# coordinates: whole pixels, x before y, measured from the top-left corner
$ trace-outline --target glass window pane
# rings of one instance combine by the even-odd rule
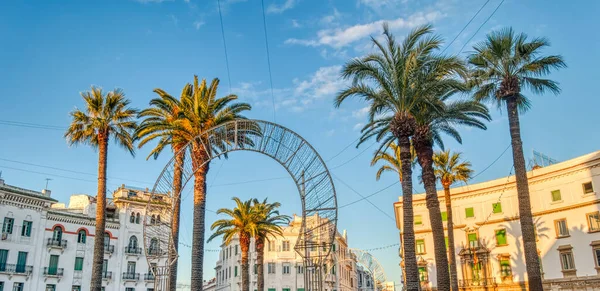
[[[496,233],[496,237],[497,245],[505,245],[507,244],[506,239],[506,230],[504,229],[500,230],[497,230]]]
[[[440,213],[442,214],[441,215],[442,221],[447,221],[447,212],[445,211]]]
[[[466,208],[465,210],[465,214],[467,218],[475,217],[474,216],[474,208],[470,207],[471,208]]]
[[[421,225],[422,223],[422,216],[420,215],[415,215],[414,218],[414,224],[417,225]]]
[[[562,200],[561,195],[561,194],[560,190],[555,190],[551,192],[552,200],[553,201],[558,201]]]
[[[496,203],[494,203],[493,206],[493,213],[502,213],[502,206],[500,202]]]

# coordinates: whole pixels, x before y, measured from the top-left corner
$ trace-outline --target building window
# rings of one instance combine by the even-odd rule
[[[510,262],[510,258],[508,255],[504,255],[499,257],[499,258],[501,277],[502,280],[507,280],[512,279],[512,271]]]
[[[473,218],[474,216],[474,208],[472,207],[468,207],[470,208],[465,208],[465,217],[468,218]]]
[[[560,190],[554,190],[552,191],[551,192],[551,197],[553,202],[561,201],[562,199]]]
[[[418,269],[419,277],[419,281],[422,282],[428,282],[428,276],[427,267],[425,266],[419,266]]]
[[[130,287],[128,287],[124,290],[129,291],[135,291],[135,289]]]
[[[72,291],[81,291],[81,286],[77,285],[73,285],[72,287]]]
[[[583,193],[586,194],[593,193],[594,191],[593,187],[592,182],[582,183],[583,191]]]
[[[274,269],[276,268],[275,263],[268,263],[268,274],[275,274],[276,270]]]
[[[290,241],[283,241],[282,244],[282,251],[286,251],[284,252],[290,251]]]
[[[422,215],[415,215],[414,218],[414,225],[422,225],[423,223],[422,219]]]
[[[575,275],[576,269],[575,271],[574,259],[572,251],[572,247],[569,245],[563,245],[558,248],[560,256],[561,268],[564,275],[565,276],[569,277]]]
[[[589,230],[590,232],[599,231],[600,231],[600,212],[597,211],[597,212],[587,214],[587,218]]]
[[[31,237],[32,223],[32,221],[23,221],[23,225],[21,231],[21,236],[26,237]]]
[[[13,291],[24,291],[24,283],[19,282],[15,282],[13,285]]]
[[[566,219],[561,219],[555,221],[556,234],[558,238],[564,237],[568,237],[569,236],[569,232],[567,226]]]
[[[448,212],[444,211],[440,213],[442,214],[441,215],[442,221],[445,221],[443,222],[447,221],[447,213]]]
[[[595,265],[598,270],[600,267],[600,241],[593,241],[591,245],[592,245],[593,249],[593,253],[595,261]]]
[[[282,273],[285,274],[290,274],[290,264],[288,263],[283,263],[283,269]]]
[[[449,247],[449,243],[448,238],[447,236],[444,237],[445,243],[445,247],[448,248]]]
[[[83,267],[83,262],[84,258],[82,257],[76,257],[75,259],[75,263],[74,270],[77,271],[82,271]]]
[[[56,285],[52,284],[47,284],[46,287],[46,289],[44,290],[49,291],[55,291],[56,289]]]
[[[87,235],[85,230],[80,230],[78,233],[78,237],[77,242],[80,243],[85,244],[86,242],[86,237]]]
[[[274,252],[275,250],[275,242],[273,241],[269,241],[268,244],[268,251],[270,252]]]
[[[136,215],[136,224],[140,224],[140,214],[139,211]]]
[[[507,245],[506,233],[506,229],[500,229],[495,231],[496,241],[497,246],[502,246]]]
[[[468,236],[468,240],[470,248],[477,248],[478,246],[478,238],[477,233],[469,233]]]
[[[239,254],[238,253],[238,245],[235,245],[235,255]]]
[[[133,211],[130,216],[130,223],[135,223],[135,214]]]
[[[304,272],[304,266],[302,265],[298,265],[297,268],[297,273],[299,274],[303,274]]]
[[[234,269],[234,277],[237,277],[238,275],[238,266],[235,266]]]
[[[157,216],[153,215],[151,217],[151,222],[149,223],[154,224],[156,223],[156,217]]]
[[[56,241],[61,241],[62,239],[62,235],[63,231],[62,227],[58,226],[56,226],[53,231],[53,240]]]
[[[419,254],[425,254],[425,243],[424,239],[419,239],[415,241],[416,245],[416,253]]]
[[[500,202],[496,203],[492,203],[493,213],[502,213],[502,206]]]
[[[5,233],[12,234],[14,223],[14,219],[9,217],[5,217],[4,220],[3,224],[2,233]]]
[[[132,274],[136,273],[136,262],[130,261],[127,264],[127,272],[128,274]]]

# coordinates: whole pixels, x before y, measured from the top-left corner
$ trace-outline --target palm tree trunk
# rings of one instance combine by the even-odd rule
[[[436,272],[437,286],[437,290],[444,291],[450,290],[450,278],[448,264],[448,259],[445,245],[444,232],[436,186],[436,180],[433,167],[433,150],[431,146],[418,142],[414,142],[415,148],[419,162],[422,169],[422,180],[425,188],[426,196],[426,206],[428,210],[431,226],[434,244],[434,249]]]
[[[415,245],[414,220],[414,213],[412,203],[412,173],[411,162],[410,141],[408,136],[400,136],[398,139],[398,145],[400,148],[400,156],[402,167],[402,177],[401,182],[402,188],[403,210],[403,239],[402,243],[404,258],[404,264],[406,276],[405,280],[406,290],[411,291],[416,291],[420,290],[420,286]]]
[[[102,273],[104,257],[104,241],[106,217],[106,173],[107,165],[108,143],[108,136],[100,133],[98,137],[99,149],[98,174],[98,187],[96,207],[96,219],[94,243],[94,248],[90,289],[92,291],[101,291],[102,287]]]
[[[529,290],[542,290],[542,281],[534,229],[534,224],[532,214],[527,174],[521,139],[518,107],[515,96],[509,96],[506,101],[510,130],[513,157],[513,161],[515,170],[519,208],[520,221],[523,238],[525,256],[525,260],[528,279]]]
[[[241,254],[241,269],[242,275],[241,273],[242,281],[242,291],[249,291],[250,286],[249,277],[249,252],[250,240],[248,236],[244,237],[244,235],[243,234],[240,238]]]
[[[193,153],[192,158],[194,169],[197,169],[194,175],[194,198],[193,221],[192,261],[191,264],[191,290],[198,291],[203,291],[203,264],[204,250],[205,228],[205,216],[206,194],[206,178],[209,168],[208,155],[201,143],[195,142],[192,149]]]
[[[257,275],[257,291],[264,291],[264,269],[263,265],[264,257],[264,237],[258,236],[255,241],[255,245],[257,257],[256,263]]]
[[[452,213],[450,191],[449,186],[444,185],[445,199],[446,210],[447,216],[447,222],[448,244],[448,261],[450,269],[450,282],[452,291],[459,291],[458,286],[457,270],[456,259],[455,247],[454,243],[453,222],[453,218]]]
[[[170,266],[169,275],[169,282],[168,286],[170,291],[175,291],[177,287],[177,277],[178,265],[177,261],[178,257],[178,244],[180,221],[180,217],[182,177],[185,154],[184,151],[180,153],[181,147],[173,147],[173,152],[177,155],[175,161],[173,183],[173,218],[171,226],[171,234],[175,251],[170,251],[169,260],[171,262],[176,261]]]

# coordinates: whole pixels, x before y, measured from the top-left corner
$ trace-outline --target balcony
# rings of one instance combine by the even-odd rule
[[[492,277],[490,278],[469,279],[467,280],[459,280],[459,287],[465,287],[485,286],[493,286],[496,284],[495,280],[496,279]]]
[[[53,268],[48,267],[44,267],[43,272],[44,277],[61,278],[63,277],[64,272],[64,268],[60,268],[52,267]]]
[[[155,279],[155,277],[153,273],[145,273],[144,276],[144,281],[151,282],[149,281],[154,281]]]
[[[112,271],[106,271],[102,272],[102,279],[105,280],[112,280]]]
[[[162,250],[158,248],[149,248],[146,250],[146,254],[149,256],[158,256],[162,254]]]
[[[140,277],[140,274],[138,273],[134,273],[124,272],[122,275],[122,279],[125,281],[138,281]]]
[[[47,247],[50,248],[57,248],[63,250],[67,247],[67,240],[61,240],[50,238],[48,238],[47,241]]]
[[[128,255],[141,255],[142,251],[142,249],[138,247],[131,247],[127,246],[126,248],[125,246],[125,254]]]
[[[333,283],[336,282],[336,276],[333,274],[326,274],[325,277],[325,282]]]
[[[114,252],[114,245],[109,245],[105,244],[104,247],[104,251],[107,255],[108,254],[112,255]]]
[[[31,274],[33,270],[33,266],[29,265],[24,265],[6,264],[2,264],[4,265],[0,265],[0,273],[3,273],[11,275],[23,275],[27,276],[31,275]]]

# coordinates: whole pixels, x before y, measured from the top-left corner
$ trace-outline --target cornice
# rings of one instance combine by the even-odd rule
[[[47,216],[47,220],[69,223],[81,225],[91,226],[95,226],[96,224],[95,218],[74,214],[57,211],[48,211]],[[113,221],[109,219],[106,219],[106,228],[111,229],[119,229],[120,225],[118,221]]]
[[[44,209],[49,208],[51,204],[50,200],[34,197],[27,195],[14,194],[10,192],[0,192],[0,204],[8,205],[17,207],[30,209],[38,211],[42,211]]]

